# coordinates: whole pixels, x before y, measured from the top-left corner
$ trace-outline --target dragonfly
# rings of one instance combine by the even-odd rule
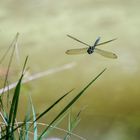
[[[113,41],[117,39],[115,38],[110,40],[100,43],[99,42],[101,38],[99,37],[97,38],[94,44],[93,46],[92,44],[92,46],[74,37],[70,35],[67,35],[69,38],[74,39],[74,40],[79,42],[89,47],[84,48],[72,49],[66,51],[65,53],[69,55],[84,54],[82,53],[93,54],[91,53],[95,52],[101,55],[102,56],[109,58],[116,59],[117,57],[117,55],[115,53],[107,51],[97,48],[95,47],[98,46],[103,45]]]

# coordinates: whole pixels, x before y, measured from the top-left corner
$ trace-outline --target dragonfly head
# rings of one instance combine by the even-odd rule
[[[89,47],[87,51],[88,54],[92,54],[94,51],[95,50],[91,47]]]
[[[100,40],[100,37],[98,37],[95,42],[94,45],[89,47],[87,51],[89,53],[87,54],[92,54],[93,53],[95,48]]]

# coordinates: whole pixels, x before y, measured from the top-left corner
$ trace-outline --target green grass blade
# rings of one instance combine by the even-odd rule
[[[71,134],[74,128],[76,128],[78,124],[79,124],[81,119],[80,120],[80,116],[81,112],[85,109],[85,107],[81,109],[80,110],[74,118],[72,120],[71,113],[70,111],[68,118],[68,133],[67,131],[65,138],[64,136],[64,140],[69,140],[71,136]]]
[[[17,33],[15,38],[11,45],[10,46],[10,47],[5,53],[3,57],[1,58],[0,63],[3,61],[7,54],[10,48],[13,46],[13,49],[11,53],[9,61],[8,66],[5,77],[3,88],[3,92],[1,93],[3,93],[7,83],[9,71],[10,71],[10,66],[11,66],[14,54],[15,48],[19,34],[20,33]],[[4,108],[2,100],[3,100],[3,96],[0,96],[0,106],[3,111],[5,111]],[[7,97],[8,99],[8,96]]]
[[[26,124],[26,122],[23,122],[23,123],[14,128],[12,132],[11,130],[8,134],[7,132],[6,135],[2,136],[2,138],[0,140],[2,139],[6,139],[6,137],[12,135],[13,132],[17,130],[17,129],[25,126]],[[32,120],[31,119],[31,117],[28,121],[27,119],[27,122]],[[3,130],[3,134],[5,131],[7,130]]]
[[[106,68],[100,72],[88,85],[84,88],[83,89],[80,93],[75,96],[65,107],[54,119],[49,125],[50,126],[46,127],[38,139],[39,140],[41,140],[45,133],[56,120],[66,111],[75,103],[84,92],[89,86],[101,76],[106,69]]]
[[[69,112],[68,117],[68,132],[71,132],[71,125],[72,127],[71,120],[71,112]],[[64,138],[64,140],[68,140],[68,137],[71,135],[68,133],[67,132]]]
[[[24,137],[23,133],[24,129],[24,127],[21,127],[20,131],[19,132],[19,140],[22,140]]]
[[[30,105],[30,100],[28,103],[28,107],[29,106],[27,111],[26,114],[24,121],[25,125],[25,135],[23,131],[23,134],[25,138],[25,140],[28,140],[29,138],[29,130],[30,126],[28,122],[29,121],[31,117],[30,114],[31,110]]]
[[[17,111],[18,104],[20,91],[22,78],[23,78],[23,73],[25,69],[25,66],[27,62],[28,57],[27,56],[23,67],[22,74],[19,80],[15,89],[15,91],[13,97],[11,106],[10,111],[8,122],[8,127],[7,125],[6,132],[7,134],[6,139],[9,139],[9,135],[8,135],[10,131],[13,131],[15,123],[15,122]],[[13,133],[11,133],[11,134],[13,138]]]
[[[48,108],[37,117],[35,121],[39,120],[39,119],[47,113],[56,105],[65,97],[70,93],[74,90],[73,89],[71,90],[62,96],[57,100]]]
[[[20,128],[21,130],[22,128],[20,127],[25,127],[26,123],[25,121],[13,129],[13,131],[8,132],[10,133],[5,133],[6,131],[4,128],[2,131],[2,138],[0,140],[3,139],[7,139],[7,136],[11,137],[10,136],[13,134],[11,133],[15,133],[13,132]],[[31,121],[31,117],[28,121],[27,119],[27,122]]]
[[[73,88],[72,90],[71,90],[62,96],[57,100],[49,107],[38,116],[33,122],[30,126],[30,127],[35,123],[37,123],[35,122],[41,118],[52,109],[53,109],[54,106],[58,104],[61,100],[74,90]]]
[[[79,123],[80,122],[80,118],[78,117],[77,119],[77,117],[72,120],[71,116],[69,115],[70,116],[69,119],[69,125],[68,123],[69,127],[68,128],[68,132],[64,138],[64,140],[69,140],[71,136],[71,134],[74,129],[75,127],[76,129],[76,127]]]
[[[34,140],[37,140],[38,135],[37,134],[38,130],[37,132],[37,126],[36,115],[34,107],[32,102],[31,95],[30,97],[30,101],[32,110],[34,125],[33,123],[34,127],[33,130],[34,128]]]
[[[13,42],[11,46],[13,46],[13,48],[10,56],[8,65],[6,73],[4,83],[4,87],[3,85],[4,89],[7,83],[8,77],[8,76],[10,69],[13,59],[16,45],[17,43],[17,41],[19,34],[18,32],[17,34],[14,41]]]
[[[23,75],[22,75],[17,85],[15,90],[14,95],[11,106],[10,111],[8,123],[7,132],[6,131],[7,134],[11,131],[13,131],[15,120],[17,112],[17,109],[19,97],[20,91],[21,81],[23,77]],[[7,140],[9,136],[7,135]]]
[[[24,135],[24,131],[23,133],[25,138],[25,140],[27,140],[29,139],[29,125],[28,121],[30,118],[30,114],[28,112],[25,118],[25,122],[24,120],[25,124],[25,133]]]
[[[52,127],[51,125],[49,130],[45,132],[45,136],[47,137],[51,132],[51,131],[57,127],[63,120],[68,114],[68,112],[67,112],[63,114]]]
[[[0,59],[0,65],[6,57],[10,49],[13,45],[14,43],[15,45],[15,41],[16,43],[19,35],[19,33],[17,33],[15,37],[10,46],[9,46],[4,54],[4,56],[3,54],[1,58]]]

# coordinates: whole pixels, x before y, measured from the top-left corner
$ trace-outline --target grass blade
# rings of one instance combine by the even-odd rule
[[[19,99],[20,89],[21,81],[23,77],[23,76],[22,74],[21,78],[20,78],[15,90],[14,96],[12,102],[10,110],[9,118],[8,122],[7,133],[6,131],[7,134],[11,131],[13,131],[15,120],[17,112],[18,101]],[[7,139],[8,139],[9,135],[7,135]]]
[[[68,114],[68,112],[67,112],[63,114],[52,127],[51,125],[49,130],[45,132],[45,136],[47,137],[50,133],[50,132],[56,128],[64,119]]]
[[[73,89],[71,90],[62,96],[56,101],[48,108],[37,117],[35,121],[37,121],[38,120],[48,112],[56,105],[65,97],[70,93],[74,90]]]
[[[84,89],[83,87],[83,90],[72,99],[65,107],[54,119],[49,125],[49,126],[45,128],[45,129],[42,133],[38,139],[39,140],[41,140],[45,133],[56,120],[65,112],[75,103],[84,92],[89,86],[101,76],[106,69],[106,68],[100,72],[87,86],[86,85]]]
[[[13,133],[11,133],[10,137],[9,134],[9,132],[13,131],[11,132],[13,132],[14,127],[15,123],[15,122],[17,111],[18,104],[20,91],[21,86],[21,82],[24,75],[23,72],[24,72],[28,57],[27,56],[23,67],[22,74],[19,80],[15,89],[15,91],[13,97],[11,106],[10,111],[8,122],[8,126],[6,128],[6,132],[7,136],[6,134],[6,139],[10,139],[8,138],[13,137]]]
[[[17,33],[14,39],[11,44],[8,48],[4,54],[0,59],[0,65],[6,57],[10,49],[15,43],[15,41],[16,43],[19,35],[19,33]]]
[[[8,75],[10,70],[10,66],[11,66],[14,54],[16,43],[17,45],[17,41],[19,34],[18,32],[15,37],[15,38],[12,43],[8,49],[5,53],[3,57],[1,58],[0,63],[3,61],[7,54],[10,48],[13,46],[13,47],[10,57],[7,70],[6,73],[4,82],[3,89],[2,93],[3,93],[6,85],[8,81]],[[2,100],[3,100],[3,96],[0,96],[0,106],[3,111],[4,112],[5,112]],[[7,97],[7,102],[8,100],[8,95]]]
[[[25,140],[27,140],[29,139],[29,126],[30,128],[28,121],[30,120],[31,116],[30,115],[31,109],[30,105],[30,101],[29,99],[28,106],[29,106],[27,111],[26,114],[24,121],[25,125],[25,135],[23,131],[22,135],[23,134],[25,138]],[[23,128],[24,128],[24,127],[23,126]]]
[[[37,134],[38,130],[37,132],[37,121],[35,121],[36,119],[36,115],[32,101],[31,96],[30,97],[30,101],[33,115],[34,126],[33,131],[34,129],[34,140],[37,140],[38,135]]]

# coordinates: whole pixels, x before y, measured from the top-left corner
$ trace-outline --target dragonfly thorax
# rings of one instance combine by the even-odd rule
[[[94,51],[92,47],[89,47],[87,51],[88,54],[92,54]]]

